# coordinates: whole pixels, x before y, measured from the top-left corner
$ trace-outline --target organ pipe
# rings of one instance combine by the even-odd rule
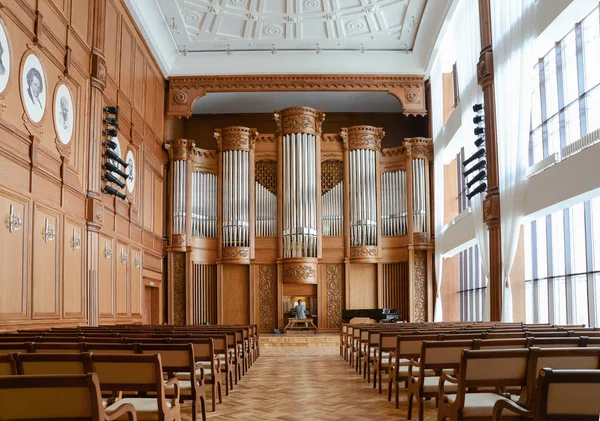
[[[316,183],[317,131],[315,130],[319,116],[319,111],[304,107],[294,107],[281,111],[281,122],[283,129],[282,137],[283,209],[283,258],[317,257],[317,192]]]
[[[322,196],[322,204],[323,236],[343,236],[343,182],[340,182]]]
[[[413,180],[413,197],[414,221],[413,219],[414,227],[414,232],[426,232],[426,197],[425,174],[425,160],[422,158],[417,158],[412,160]]]
[[[406,185],[406,171],[400,170],[399,171],[389,172],[381,174],[382,214],[382,236],[399,236],[407,234],[407,220]]]
[[[256,208],[256,236],[263,237],[275,236],[277,227],[276,224],[277,200],[276,195],[263,186],[257,181],[255,182]]]
[[[196,237],[207,238],[216,237],[217,215],[217,203],[216,199],[217,193],[217,177],[215,174],[199,172],[192,172],[192,235]]]
[[[215,134],[221,153],[222,197],[221,196],[222,210],[221,243],[224,248],[239,247],[246,248],[250,246],[250,151],[254,149],[254,144],[257,134],[256,130],[238,126],[233,126],[216,130]],[[249,258],[249,252],[239,252],[233,255],[229,252],[229,256]]]
[[[379,161],[380,143],[384,135],[383,131],[379,128],[368,126],[355,126],[343,130],[341,135],[344,140],[345,146],[349,150],[350,200],[350,242],[352,247],[369,246],[377,246],[378,241],[377,220],[377,162]]]

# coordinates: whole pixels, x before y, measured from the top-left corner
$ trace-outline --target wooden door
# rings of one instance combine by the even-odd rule
[[[143,324],[151,324],[156,325],[160,323],[159,304],[159,293],[160,291],[158,287],[155,287],[146,285],[144,288],[143,303]]]

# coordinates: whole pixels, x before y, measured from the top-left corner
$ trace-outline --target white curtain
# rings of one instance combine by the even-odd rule
[[[461,135],[465,141],[464,145],[466,158],[474,153],[476,148],[474,144],[476,137],[472,131],[475,127],[472,120],[474,116],[472,106],[477,103],[481,103],[483,98],[481,89],[478,84],[477,73],[477,64],[481,50],[479,16],[479,0],[464,0],[459,3],[456,13],[457,18],[455,30],[457,50],[457,66],[460,102],[461,122]],[[480,257],[486,279],[486,287],[489,277],[489,244],[487,227],[483,220],[483,204],[484,194],[479,194],[470,199],[470,205],[473,215],[473,220]],[[484,310],[484,320],[489,320],[489,295],[486,290]]]
[[[430,74],[432,105],[431,115],[432,121],[432,128],[434,143],[434,189],[435,211],[434,219],[435,241],[435,255],[436,292],[434,312],[434,321],[439,322],[443,320],[441,292],[443,260],[441,251],[442,247],[441,243],[444,211],[444,170],[443,149],[438,141],[443,123],[443,90],[441,61],[439,53],[435,60]]]
[[[532,70],[534,64],[533,45],[534,38],[533,25],[533,16],[534,0],[491,0],[492,47],[494,56],[494,68],[499,177],[501,212],[502,264],[504,281],[503,296],[502,321],[512,321],[512,295],[509,276],[514,260],[518,243],[523,208],[524,184],[526,172],[530,121]]]

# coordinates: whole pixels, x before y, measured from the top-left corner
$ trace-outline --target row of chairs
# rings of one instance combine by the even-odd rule
[[[197,420],[197,410],[201,407],[202,417],[206,420],[206,386],[212,386],[212,409],[216,411],[216,397],[222,403],[222,376],[225,376],[226,395],[247,371],[259,355],[257,326],[216,326],[182,329],[160,329],[166,336],[133,336],[148,328],[144,327],[126,327],[124,336],[114,335],[115,331],[90,333],[91,329],[60,330],[60,336],[55,336],[56,332],[36,332],[36,342],[18,342],[18,338],[28,338],[29,332],[0,336],[0,351],[6,367],[12,364],[7,360],[13,359],[11,373],[23,376],[38,374],[67,375],[82,375],[95,371],[103,396],[110,392],[109,399],[115,399],[114,392],[126,390],[137,393],[119,400],[120,404],[128,403],[127,399],[133,399],[130,403],[141,413],[150,408],[150,419],[170,419],[165,412],[153,411],[159,407],[175,407],[172,403],[164,404],[158,399],[158,406],[151,407],[145,397],[149,392],[129,385],[116,387],[109,385],[107,371],[97,372],[98,364],[91,364],[88,357],[95,358],[108,357],[112,358],[114,373],[126,376],[129,371],[116,368],[118,358],[124,358],[128,364],[148,354],[162,356],[162,361],[155,371],[160,373],[161,384],[164,375],[170,381],[162,386],[169,399],[177,394],[177,401],[191,400],[192,404],[193,420]],[[116,408],[110,400],[104,402],[103,408],[107,417]],[[31,373],[31,365],[39,367],[44,364],[49,372]],[[79,361],[79,372],[64,372],[74,363],[73,359]],[[45,363],[30,361],[37,358],[48,359]],[[137,374],[129,372],[130,380],[135,380]],[[160,396],[159,392],[152,389],[152,396]],[[25,371],[23,360],[29,365],[29,371]],[[141,366],[130,364],[130,370]],[[89,380],[85,383],[90,387],[94,382]],[[185,361],[191,361],[191,365],[180,364]],[[187,359],[183,357],[183,351],[188,353]],[[99,342],[79,342],[83,340]]]
[[[536,329],[520,330],[521,335],[509,336],[504,338],[484,339],[476,329],[440,329],[433,324],[429,330],[408,325],[401,326],[364,325],[348,326],[339,352],[360,372],[362,363],[363,377],[369,376],[372,368],[374,376],[373,388],[379,380],[379,391],[382,391],[382,377],[388,374],[388,400],[391,400],[392,388],[396,386],[396,408],[399,401],[399,391],[402,384],[407,388],[409,397],[408,420],[412,417],[413,396],[417,399],[419,407],[419,419],[423,420],[423,400],[434,398],[440,403],[438,419],[491,419],[494,405],[503,395],[495,392],[508,390],[521,396],[521,389],[526,392],[518,402],[523,414],[542,414],[541,404],[531,400],[534,395],[532,391],[538,382],[564,378],[561,373],[549,372],[540,380],[536,377],[542,366],[556,369],[571,368],[599,370],[600,347],[600,337],[575,337],[549,334],[561,330],[567,332],[581,326],[544,326],[538,331],[541,337],[535,337]],[[501,357],[508,351],[526,355],[525,370],[518,373],[529,373],[516,379],[503,377],[505,362]],[[594,404],[577,410],[595,410]],[[543,362],[541,367],[527,359]],[[479,367],[481,376],[474,371],[473,367]],[[558,349],[542,349],[542,347],[561,347]],[[492,329],[497,333],[501,330],[510,331],[510,329]],[[467,359],[476,359],[479,354],[481,359],[474,362]],[[502,411],[498,410],[496,416],[500,419]],[[588,375],[587,379],[595,378],[593,373]],[[588,329],[582,332],[594,332]],[[558,359],[558,363],[549,358]],[[462,379],[463,384],[456,383]],[[485,332],[491,328],[486,326]]]

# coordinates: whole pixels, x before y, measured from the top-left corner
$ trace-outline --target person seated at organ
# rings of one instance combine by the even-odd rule
[[[307,313],[306,306],[302,300],[298,298],[298,301],[291,314],[295,314],[295,317],[298,321],[298,319],[302,320],[307,319]],[[304,321],[304,326],[308,327],[308,323]],[[295,323],[292,323],[291,327],[295,326]]]

